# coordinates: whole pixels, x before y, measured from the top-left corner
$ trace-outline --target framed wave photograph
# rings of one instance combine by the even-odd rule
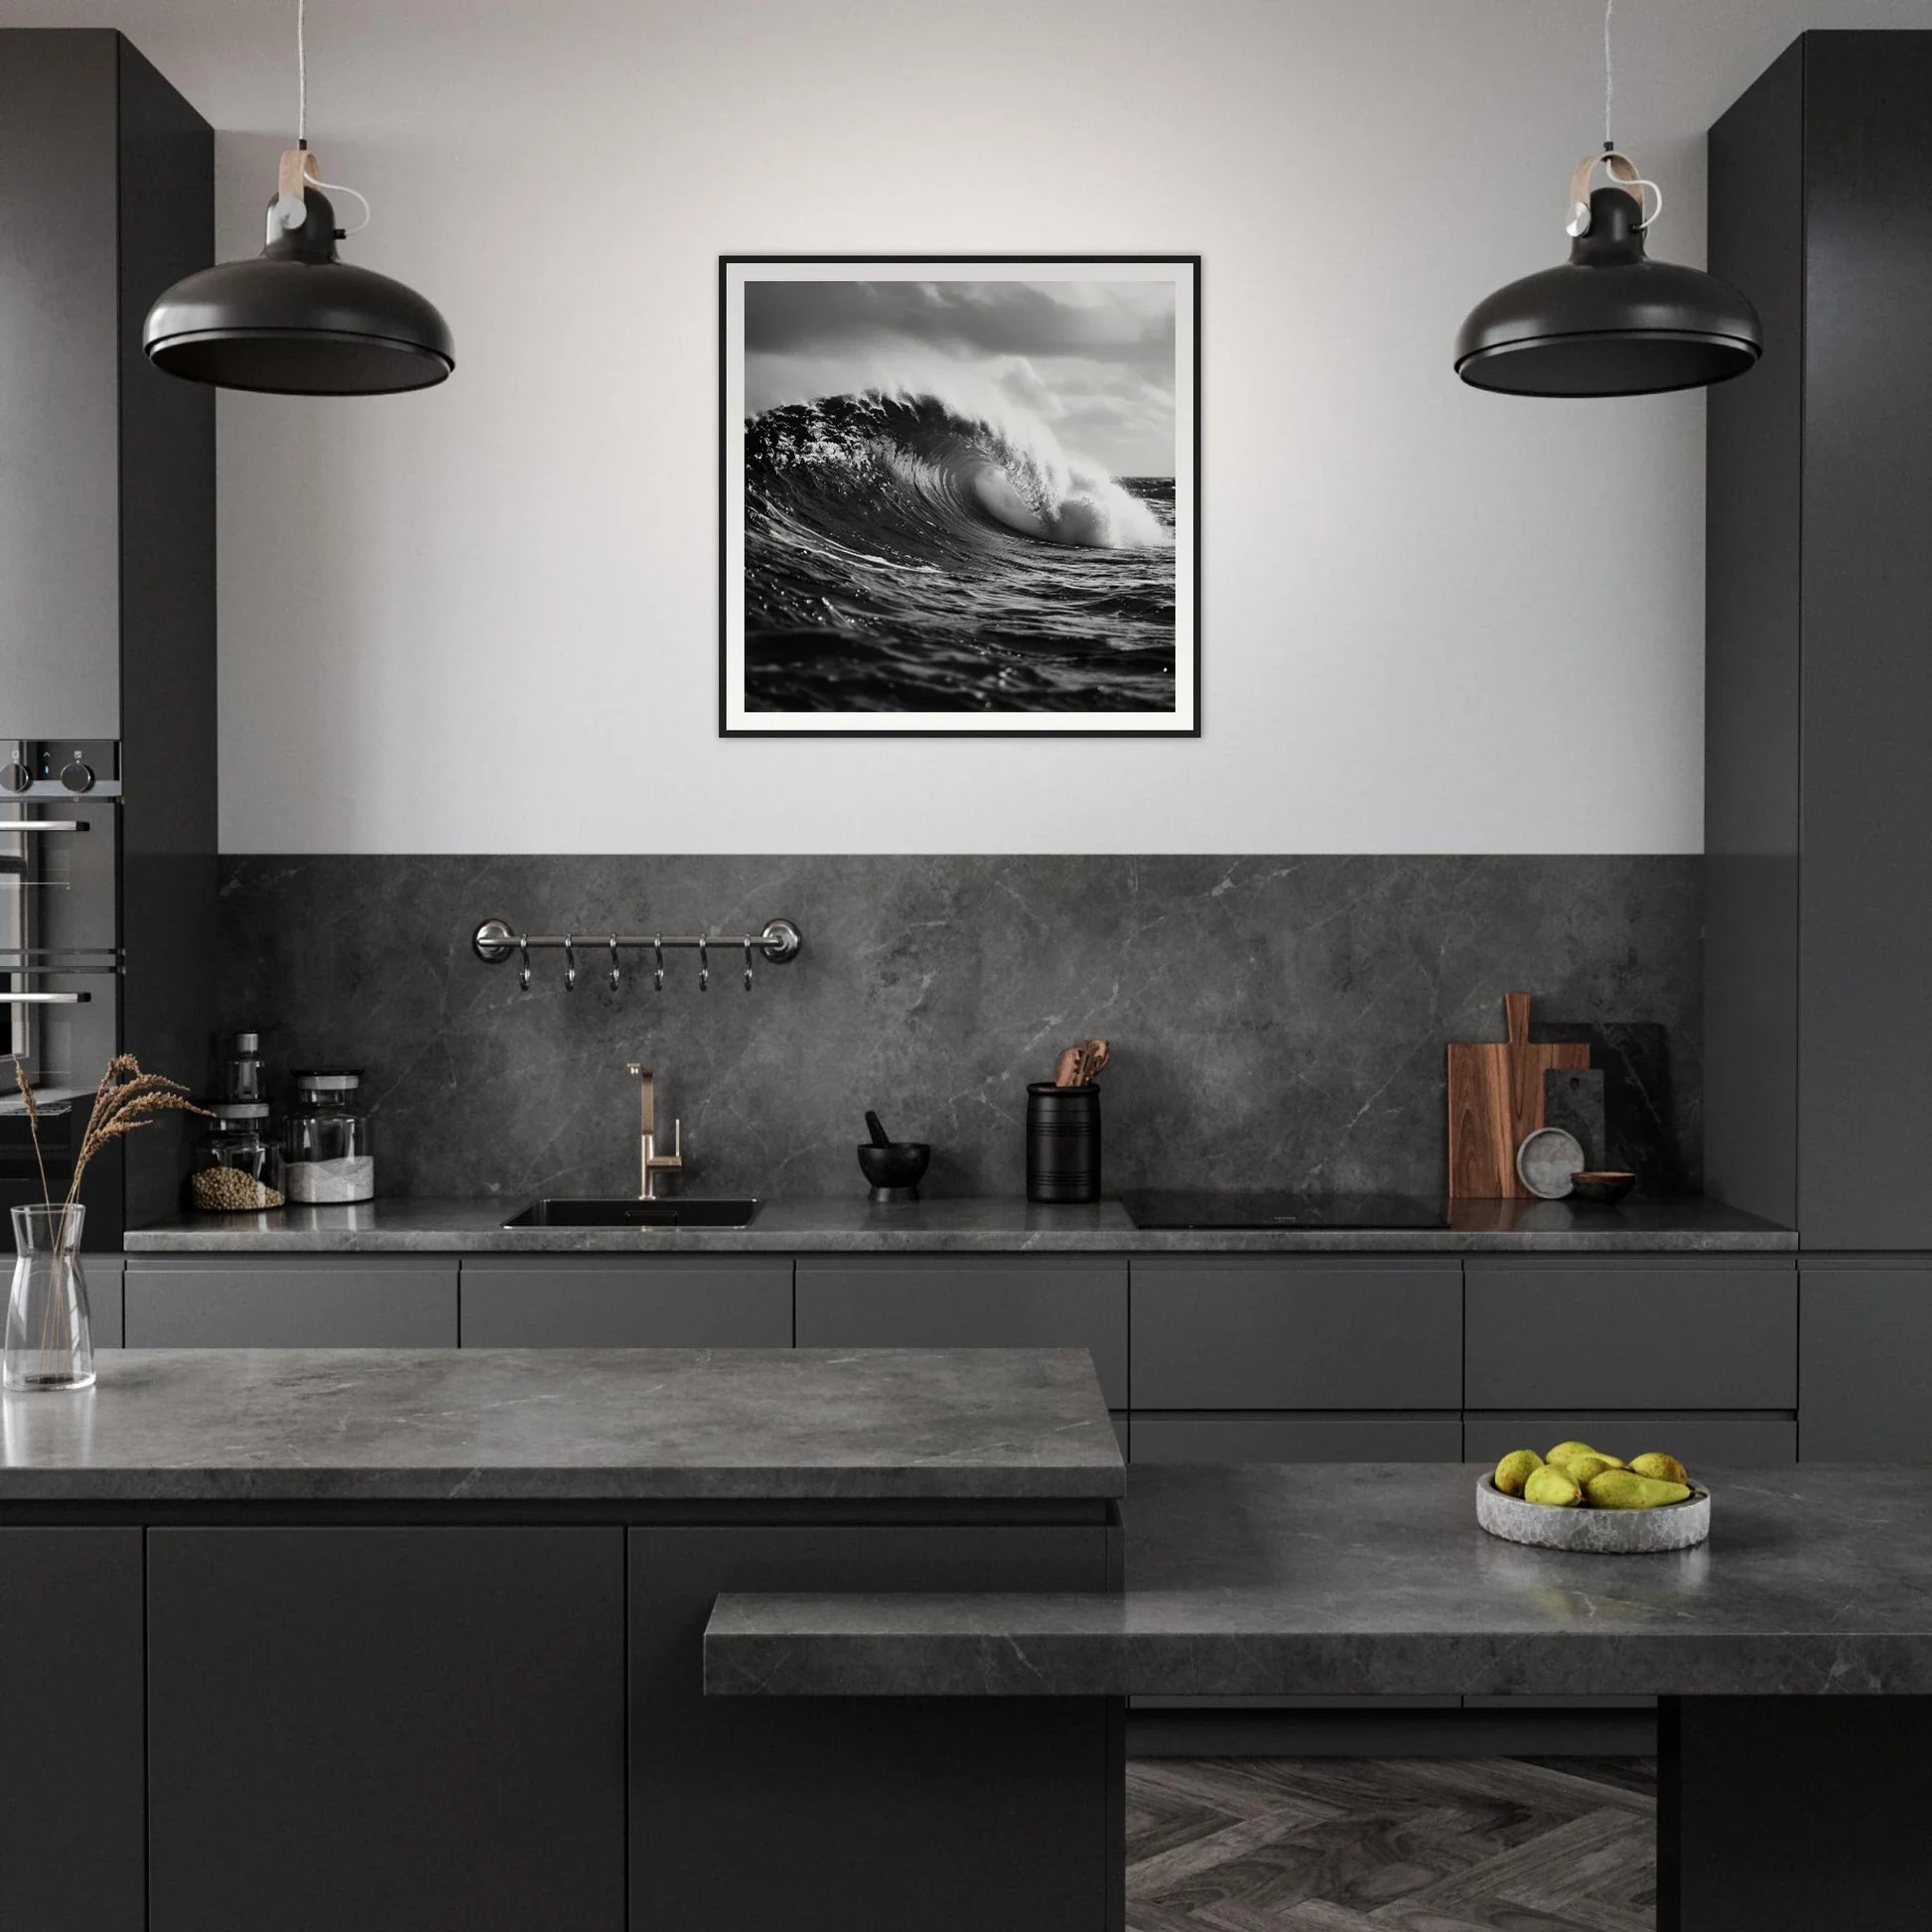
[[[1199,735],[1199,257],[910,257],[728,256],[721,259],[722,533],[720,731],[724,735]]]

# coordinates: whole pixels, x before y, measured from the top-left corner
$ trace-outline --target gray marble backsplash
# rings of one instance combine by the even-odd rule
[[[854,1152],[871,1105],[897,1137],[934,1143],[927,1194],[1020,1192],[1026,1083],[1049,1077],[1059,1046],[1098,1034],[1114,1044],[1103,1086],[1106,1184],[1438,1192],[1446,1185],[1444,1043],[1502,1035],[1502,993],[1527,988],[1547,1021],[1657,1021],[1669,1031],[1674,1118],[1689,1187],[1698,1182],[1702,861],[1688,857],[237,857],[223,861],[223,1024],[260,1028],[272,1070],[329,1059],[366,1068],[382,1193],[450,1195],[635,1192],[636,1091],[625,1061],[655,1065],[661,1126],[681,1115],[687,1192],[821,1196],[863,1191]],[[532,992],[519,993],[515,964],[485,966],[471,951],[471,932],[492,914],[530,931],[753,930],[779,914],[803,928],[803,955],[741,989],[742,957],[715,952],[710,992],[699,994],[695,954],[671,953],[661,997],[635,958],[613,994],[594,943],[586,941],[577,990],[564,992],[561,954],[537,953]]]

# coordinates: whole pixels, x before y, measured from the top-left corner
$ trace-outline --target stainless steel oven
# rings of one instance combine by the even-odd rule
[[[94,1088],[121,1039],[122,953],[119,918],[121,804],[117,779],[69,759],[66,783],[55,769],[44,776],[28,765],[29,782],[0,788],[0,1205],[40,1198],[42,1180],[10,1058],[26,1070],[42,1108],[41,1139],[49,1187],[64,1193]],[[101,1207],[119,1232],[120,1164],[117,1154],[103,1160],[84,1190],[90,1209]],[[84,772],[89,789],[74,790]],[[21,776],[18,760],[5,775]]]

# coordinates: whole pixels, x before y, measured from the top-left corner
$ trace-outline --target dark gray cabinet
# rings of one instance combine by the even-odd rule
[[[1295,1257],[1137,1257],[1133,1263],[1133,1408],[1140,1411],[1459,1410],[1462,1402],[1461,1271],[1455,1260],[1302,1260]]]
[[[845,1259],[800,1257],[795,1270],[795,1340],[800,1347],[1081,1347],[1091,1353],[1109,1407],[1128,1408],[1128,1270],[1125,1260],[1076,1256],[980,1258],[925,1257]]]
[[[1561,1441],[1581,1440],[1625,1458],[1654,1449],[1676,1454],[1693,1466],[1777,1466],[1795,1463],[1798,1455],[1798,1424],[1791,1414],[1591,1411],[1565,1409],[1490,1414],[1472,1411],[1465,1415],[1463,1427],[1464,1460],[1492,1462],[1511,1449],[1528,1447],[1542,1453]]]
[[[1711,391],[1708,413],[1706,1161],[1709,1186],[1725,1199],[1799,1228],[1807,1249],[1932,1251],[1932,1088],[1912,1074],[1932,1049],[1932,894],[1926,891],[1926,826],[1932,822],[1932,653],[1925,647],[1924,533],[1932,511],[1932,370],[1910,319],[1932,307],[1932,252],[1917,244],[1932,149],[1932,33],[1824,31],[1804,34],[1711,130],[1709,265],[1749,292],[1765,323],[1763,362],[1746,378]]]
[[[0,1528],[0,1652],[7,1679],[4,1750],[0,1750],[0,1846],[4,1846],[0,1922],[32,1932],[143,1932],[147,1922],[144,1864],[143,1536],[138,1528]]]
[[[458,1267],[454,1258],[387,1255],[366,1257],[256,1257],[244,1262],[129,1258],[124,1281],[124,1328],[127,1347],[452,1347],[458,1344]]]
[[[1932,1461],[1932,1260],[1909,1266],[1855,1258],[1806,1264],[1801,1275],[1801,1451],[1807,1461]]]
[[[82,1254],[82,1269],[87,1285],[90,1317],[95,1348],[123,1346],[123,1283],[124,1263],[119,1257],[101,1257]]]
[[[792,1343],[792,1264],[788,1257],[740,1256],[587,1257],[478,1257],[463,1261],[460,1284],[462,1344],[471,1347],[789,1347]]]
[[[625,1588],[621,1528],[160,1528],[148,1532],[149,1932],[262,1932],[263,1927],[356,1927],[361,1932],[419,1932],[430,1926],[508,1932],[551,1926],[621,1932],[624,1925]],[[65,1794],[94,1789],[91,1769]]]
[[[1556,1257],[1470,1257],[1465,1270],[1465,1402],[1471,1411],[1576,1407],[1580,1410],[1792,1410],[1797,1404],[1797,1276],[1792,1264],[1742,1258],[1655,1259],[1615,1264]]]
[[[1143,1463],[1227,1463],[1273,1461],[1455,1461],[1462,1456],[1462,1423],[1460,1413],[1397,1416],[1345,1416],[1143,1413],[1134,1418],[1133,1460]]]
[[[717,1932],[768,1926],[791,1932],[853,1932],[857,1926],[945,1932],[1101,1932],[1118,1925],[1125,1861],[1115,1822],[1098,1829],[1121,1739],[1106,1700],[1035,1698],[961,1701],[917,1698],[783,1699],[703,1697],[701,1636],[715,1596],[723,1590],[1098,1590],[1111,1587],[1108,1531],[1089,1528],[637,1528],[629,1532],[630,1873],[631,1925],[654,1932]],[[865,1847],[859,1865],[826,1855],[826,1847]]]

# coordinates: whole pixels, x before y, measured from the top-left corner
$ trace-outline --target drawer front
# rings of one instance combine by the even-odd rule
[[[96,1348],[123,1346],[123,1287],[124,1261],[118,1257],[108,1258],[82,1254],[82,1271],[86,1281],[93,1341]]]
[[[864,1261],[798,1260],[795,1273],[796,1340],[799,1347],[1081,1347],[1090,1352],[1109,1408],[1128,1408],[1128,1277],[1125,1261],[1075,1261],[1046,1257],[1004,1260],[921,1260]]]
[[[1337,1462],[1370,1461],[1460,1461],[1463,1430],[1459,1416],[1342,1417],[1135,1414],[1131,1428],[1134,1463]]]
[[[1797,1401],[1797,1275],[1791,1266],[1752,1264],[1513,1265],[1471,1260],[1466,1271],[1466,1406],[1472,1409],[1719,1410],[1795,1408]]]
[[[1786,1466],[1797,1460],[1797,1423],[1791,1415],[1723,1415],[1596,1413],[1569,1411],[1499,1415],[1470,1412],[1463,1420],[1464,1457],[1471,1462],[1492,1463],[1514,1449],[1531,1448],[1541,1454],[1561,1441],[1580,1440],[1626,1459],[1652,1449],[1677,1454],[1696,1474],[1702,1466]]]
[[[1932,1461],[1932,1267],[1854,1265],[1805,1266],[1801,1274],[1802,1365],[1800,1411],[1806,1461]]]
[[[340,1266],[149,1262],[135,1257],[127,1263],[124,1292],[125,1340],[128,1347],[454,1347],[458,1340],[458,1271],[455,1259],[412,1265],[357,1259]]]
[[[464,1263],[461,1280],[461,1340],[464,1347],[734,1347],[790,1348],[792,1341],[792,1270],[789,1258],[733,1260],[698,1257],[614,1264],[493,1260]]]
[[[1133,1410],[1350,1410],[1460,1409],[1462,1402],[1461,1275],[1456,1262],[1394,1266],[1300,1265],[1266,1258],[1136,1260],[1133,1266]]]

